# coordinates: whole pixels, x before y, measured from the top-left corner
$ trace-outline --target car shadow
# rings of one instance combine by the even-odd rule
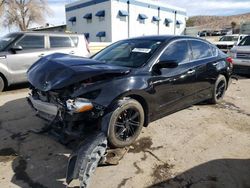
[[[20,89],[24,89],[29,87],[29,83],[20,83],[22,84],[18,84],[12,85],[6,88],[3,92],[10,91],[12,91]]]
[[[10,179],[11,183],[22,187],[51,188],[49,187],[58,188],[65,187],[64,181],[67,165],[68,157],[72,150],[70,150],[59,143],[47,134],[36,134],[31,131],[33,129],[38,129],[45,125],[43,121],[36,117],[34,112],[29,106],[25,98],[18,99],[8,102],[0,106],[0,179]],[[5,173],[4,169],[10,171]]]
[[[232,76],[232,78],[238,80],[245,79],[249,79],[250,77],[250,75],[237,73],[238,74],[234,73]]]
[[[163,181],[154,184],[149,188],[157,188],[161,187],[168,188],[237,188],[250,188],[250,159],[219,159],[217,160],[213,160],[203,164],[199,165],[188,170],[170,179],[167,179]]]

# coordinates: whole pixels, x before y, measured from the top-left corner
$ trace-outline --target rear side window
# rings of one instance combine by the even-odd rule
[[[202,59],[204,58],[208,58],[213,56],[212,53],[211,49],[209,45],[207,43],[195,40],[191,40],[190,43],[192,49],[193,55],[193,59],[196,60]]]
[[[71,37],[61,37],[55,36],[51,36],[49,37],[50,41],[50,47],[53,48],[57,48],[70,47],[74,47],[74,45],[71,39],[69,38]]]
[[[168,47],[165,51],[160,58],[160,60],[165,61],[174,61],[178,63],[185,63],[190,61],[190,53],[188,43],[185,41],[178,41],[171,44]]]
[[[33,49],[40,49],[44,48],[44,36],[37,36],[28,35],[24,36],[19,42],[18,41],[16,45],[21,45],[24,50]]]
[[[215,46],[211,45],[211,49],[212,53],[213,56],[217,56],[218,54],[218,48]]]
[[[79,46],[78,45],[79,38],[75,36],[71,37],[70,37],[73,42],[75,47]]]

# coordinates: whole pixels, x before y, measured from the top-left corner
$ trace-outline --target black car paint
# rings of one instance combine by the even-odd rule
[[[213,88],[217,78],[221,74],[225,76],[229,81],[232,71],[230,65],[226,61],[227,56],[220,51],[217,56],[195,61],[190,53],[190,63],[181,64],[174,68],[156,69],[155,66],[158,62],[162,51],[166,49],[169,44],[177,40],[203,40],[195,38],[182,36],[165,36],[161,37],[157,36],[153,37],[140,37],[145,40],[145,38],[149,40],[153,39],[161,40],[162,44],[145,65],[139,68],[133,68],[114,66],[97,61],[79,58],[67,55],[57,54],[43,58],[31,67],[28,73],[28,79],[35,89],[39,89],[45,92],[50,91],[57,92],[66,90],[74,84],[85,80],[89,77],[108,75],[103,80],[99,80],[89,85],[81,84],[70,92],[67,97],[72,98],[82,97],[89,93],[99,90],[99,94],[90,101],[105,108],[105,113],[102,117],[101,130],[107,134],[108,129],[108,120],[111,114],[113,102],[125,97],[130,97],[139,101],[143,106],[146,116],[145,125],[164,116],[185,108],[191,105],[212,98]],[[72,158],[72,164],[69,160],[67,179],[68,184],[73,179],[77,178],[78,174],[78,168],[75,162],[78,155],[81,155],[81,152],[76,152]],[[47,81],[51,82],[50,87],[43,87]]]
[[[85,80],[99,75],[103,75],[107,74],[119,76],[127,73],[130,71],[128,68],[116,66],[111,66],[104,63],[89,59],[64,54],[56,53],[42,58],[35,63],[31,67],[28,71],[28,79],[30,83],[38,89],[45,92],[52,90],[60,89],[68,86]]]
[[[226,56],[221,53],[216,57],[209,58],[180,65],[175,68],[162,69],[160,74],[151,70],[162,50],[171,42],[177,40],[194,39],[191,37],[185,37],[170,36],[156,38],[163,40],[163,44],[153,56],[146,65],[140,68],[135,68],[121,67],[107,64],[93,60],[80,58],[68,55],[56,54],[42,58],[29,69],[28,74],[28,79],[31,84],[40,90],[45,91],[61,89],[94,76],[109,74],[110,79],[99,81],[86,87],[79,87],[75,92],[71,93],[69,97],[75,98],[95,90],[100,89],[100,94],[92,101],[107,108],[115,101],[120,98],[130,96],[140,98],[144,103],[148,113],[148,123],[175,111],[186,107],[205,99],[209,99],[212,93],[211,90],[219,74],[222,74],[229,78],[230,74],[227,69],[227,65],[219,70],[212,64],[221,61],[225,61]],[[143,39],[148,38],[150,41],[150,37],[142,37]]]

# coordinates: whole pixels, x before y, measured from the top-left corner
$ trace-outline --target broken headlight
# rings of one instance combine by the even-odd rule
[[[88,99],[82,98],[77,98],[73,100],[71,99],[70,99],[66,101],[66,105],[68,110],[74,113],[80,113],[92,110],[93,109],[93,105]]]

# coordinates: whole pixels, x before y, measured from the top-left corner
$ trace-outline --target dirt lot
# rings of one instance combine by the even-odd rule
[[[243,78],[238,81],[234,80],[227,94],[223,103],[219,105],[198,105],[191,107],[150,124],[148,128],[144,129],[140,137],[123,159],[118,166],[99,167],[92,178],[92,187],[112,188],[131,187],[181,187],[194,188],[199,187],[206,188],[219,187],[236,188],[240,187],[245,188],[250,187],[250,79]],[[54,139],[47,135],[37,135],[29,132],[30,129],[41,127],[43,124],[42,120],[35,117],[33,112],[26,103],[27,89],[20,89],[6,92],[0,95],[0,188],[15,187],[55,188],[65,187],[65,173],[67,162],[67,158],[71,151],[55,141]]]

